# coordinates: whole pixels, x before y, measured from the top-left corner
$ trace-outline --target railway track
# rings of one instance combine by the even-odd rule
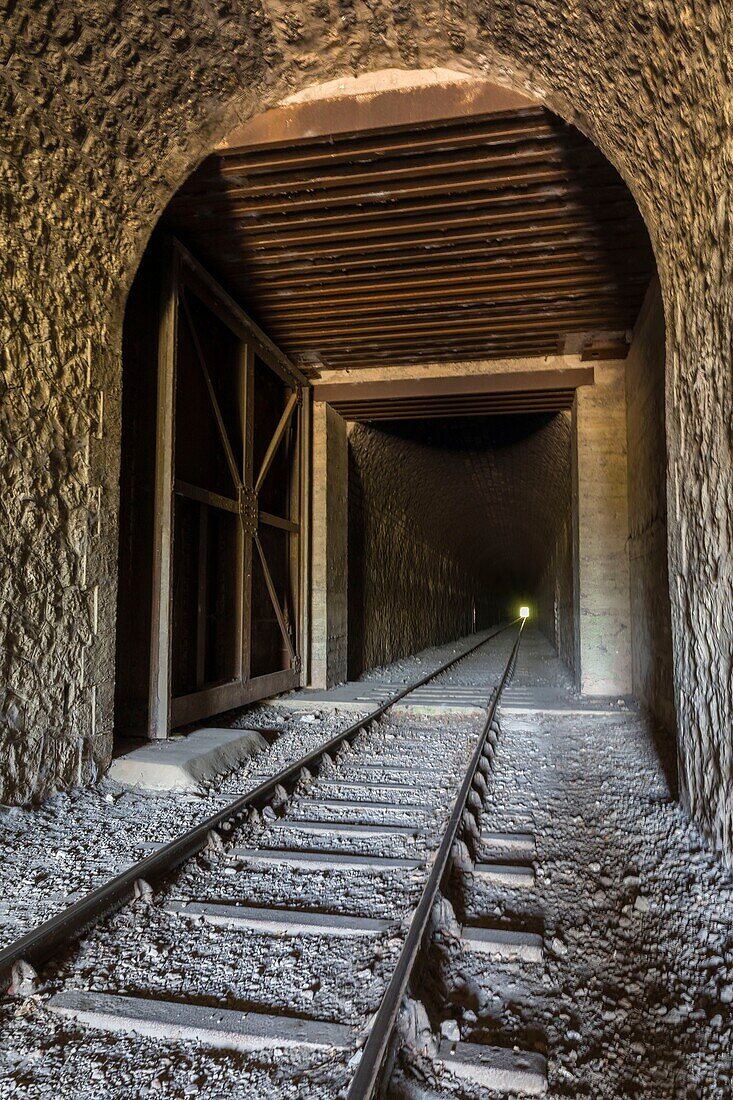
[[[545,1063],[540,1054],[468,1043],[437,1022],[451,1006],[432,1004],[427,971],[434,937],[457,936],[468,949],[502,957],[542,957],[539,937],[496,929],[459,927],[451,901],[466,874],[517,885],[533,881],[526,859],[532,837],[481,833],[481,804],[498,736],[497,713],[503,689],[513,673],[523,629],[520,621],[506,665],[487,702],[486,722],[398,719],[389,712],[411,692],[442,675],[503,633],[499,630],[403,690],[332,739],[41,926],[0,952],[0,974],[18,979],[54,959],[56,991],[44,1005],[51,1014],[100,1032],[198,1044],[236,1059],[248,1095],[368,1098],[386,1092],[397,1059],[413,1056],[477,1087],[532,1094],[545,1091]],[[273,1075],[251,1078],[246,1067],[267,1051],[275,1056]],[[136,896],[140,901],[115,919],[114,933],[105,932],[104,918]]]

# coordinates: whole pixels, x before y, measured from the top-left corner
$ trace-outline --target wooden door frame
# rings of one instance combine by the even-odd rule
[[[309,514],[309,381],[177,239],[169,236],[164,243],[164,271],[158,353],[158,395],[156,417],[155,495],[152,574],[153,588],[149,682],[148,735],[151,739],[165,739],[172,728],[300,686],[305,652],[310,519]],[[187,287],[243,342],[245,359],[243,375],[245,417],[243,431],[245,485],[252,488],[257,472],[251,469],[254,362],[256,356],[295,392],[300,394],[295,464],[297,487],[298,532],[297,549],[289,554],[293,587],[294,614],[293,635],[296,657],[292,667],[250,679],[249,633],[246,629],[250,608],[253,539],[240,532],[244,540],[243,567],[239,578],[241,603],[236,615],[241,616],[242,651],[238,656],[241,678],[181,696],[171,698],[172,578],[175,454],[175,400],[180,288]]]

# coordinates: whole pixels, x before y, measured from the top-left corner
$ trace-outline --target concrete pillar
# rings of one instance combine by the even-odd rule
[[[578,388],[574,412],[574,509],[576,582],[575,586],[578,669],[579,686],[584,695],[625,695],[631,693],[630,594],[627,544],[628,534],[627,453],[624,363],[595,363],[595,385]]]
[[[348,451],[346,423],[329,405],[317,402],[313,405],[311,587],[311,635],[310,684],[316,687],[327,687],[347,679],[347,533]]]

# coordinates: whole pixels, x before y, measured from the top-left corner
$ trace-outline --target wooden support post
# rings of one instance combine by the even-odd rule
[[[155,467],[155,498],[152,561],[152,602],[149,705],[148,712],[148,736],[153,739],[166,738],[169,732],[170,714],[171,549],[172,544],[174,453],[175,367],[178,315],[178,255],[174,248],[169,247],[165,258],[158,356],[158,388]]]

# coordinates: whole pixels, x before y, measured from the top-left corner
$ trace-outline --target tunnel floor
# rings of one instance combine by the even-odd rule
[[[510,713],[506,707],[484,821],[488,830],[530,830],[536,837],[536,888],[530,897],[478,889],[470,903],[512,924],[537,924],[545,931],[545,966],[541,974],[522,964],[495,967],[486,1004],[487,1034],[542,1032],[547,1043],[550,1096],[571,1097],[723,1098],[731,1095],[733,1016],[733,883],[671,796],[647,723],[634,713]],[[513,690],[524,697],[541,696],[554,679],[557,662],[544,638],[532,631],[521,650]],[[464,973],[487,985],[475,965]],[[578,700],[568,698],[568,708],[576,709]]]
[[[465,894],[466,916],[543,934],[544,962],[503,962],[451,949],[435,959],[444,986],[464,991],[450,1010],[464,1038],[547,1051],[549,1097],[723,1098],[730,1095],[733,1013],[733,883],[672,798],[644,718],[615,700],[613,709],[579,701],[560,662],[538,631],[527,631],[505,709],[482,825],[490,831],[532,833],[535,841],[535,885],[520,889],[475,881]],[[196,797],[141,795],[104,780],[93,790],[60,795],[40,808],[5,810],[0,818],[4,942],[143,853],[145,846],[167,840],[354,720],[354,712],[297,714],[284,701],[283,705],[253,708],[234,722],[279,725],[283,732],[270,750]],[[0,1041],[0,1096],[85,1095],[124,1097],[159,1094],[222,1097],[237,1094],[226,1058],[184,1045],[185,1080],[177,1076],[175,1043],[163,1052],[170,1058],[162,1070],[153,1044],[103,1036],[78,1039],[47,1016],[43,983],[37,994],[2,1009],[3,1037]],[[362,683],[398,683],[418,677],[459,648],[448,644],[376,671]],[[473,688],[494,678],[508,647],[503,641],[470,657],[453,677],[454,686]],[[122,913],[95,933],[103,957],[105,936],[140,918]],[[445,712],[440,724],[465,735],[467,717]],[[432,1095],[454,1096],[447,1082],[431,1081]],[[430,715],[404,717],[430,731]],[[461,1097],[494,1096],[461,1085]],[[115,980],[113,968],[98,974],[102,985]],[[332,1096],[322,1078],[313,1095]],[[406,1083],[422,1070],[405,1067]],[[276,1088],[266,1096],[296,1095]],[[167,963],[150,961],[152,972]]]

